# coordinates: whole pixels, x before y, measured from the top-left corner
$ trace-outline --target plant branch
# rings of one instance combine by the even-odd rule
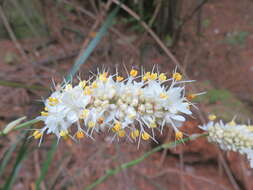
[[[107,170],[105,175],[99,178],[91,184],[87,186],[84,190],[91,190],[95,188],[98,185],[102,183],[110,177],[115,175],[122,171],[123,170],[129,168],[138,164],[151,155],[163,149],[166,149],[174,147],[179,144],[181,144],[191,140],[194,140],[200,137],[204,137],[209,135],[206,133],[202,133],[204,134],[196,134],[186,138],[169,143],[158,146],[149,151],[140,157],[136,159],[126,163],[124,163],[114,169]]]

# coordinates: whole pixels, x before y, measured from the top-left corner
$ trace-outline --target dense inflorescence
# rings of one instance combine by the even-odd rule
[[[200,126],[200,128],[208,132],[208,138],[209,142],[215,143],[218,144],[221,149],[231,151],[238,152],[242,154],[247,156],[247,157],[250,162],[251,167],[253,167],[253,127],[252,125],[248,125],[236,124],[233,119],[232,121],[227,123],[223,123],[222,121],[218,122],[209,121],[208,123],[202,126]]]
[[[101,72],[86,81],[80,80],[79,84],[73,87],[71,83],[66,83],[61,87],[57,87],[55,91],[44,101],[45,107],[38,119],[44,121],[45,125],[43,128],[36,130],[33,134],[34,138],[38,139],[42,139],[43,134],[54,134],[59,138],[69,136],[75,139],[80,139],[86,136],[92,137],[94,132],[101,132],[108,131],[113,134],[112,139],[125,137],[132,141],[148,140],[151,139],[155,140],[155,135],[154,130],[158,130],[162,133],[164,126],[172,126],[178,139],[182,138],[183,134],[178,129],[185,120],[184,115],[191,115],[190,107],[192,104],[189,100],[198,94],[191,94],[186,99],[184,84],[192,81],[182,81],[182,75],[175,71],[170,79],[163,73],[148,72],[138,75],[138,70],[132,69],[129,74],[129,76],[125,79],[117,74],[109,76],[107,72]]]

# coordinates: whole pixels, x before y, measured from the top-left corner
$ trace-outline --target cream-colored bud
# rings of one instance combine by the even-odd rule
[[[151,103],[146,103],[145,106],[146,109],[149,110],[153,109],[153,107]]]
[[[145,107],[142,103],[138,108],[138,111],[142,113],[146,112],[145,111]]]

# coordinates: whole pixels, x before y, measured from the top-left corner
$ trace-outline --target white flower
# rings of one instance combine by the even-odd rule
[[[180,127],[185,120],[184,115],[191,115],[190,107],[191,103],[184,95],[185,87],[179,84],[190,81],[181,81],[182,75],[178,73],[174,73],[172,78],[168,79],[164,73],[148,72],[138,77],[138,70],[132,69],[129,77],[125,79],[117,74],[115,75],[110,75],[106,72],[99,73],[93,80],[86,81],[82,81],[74,87],[70,84],[66,84],[61,88],[52,93],[50,97],[45,102],[45,109],[38,118],[44,121],[45,125],[43,128],[35,132],[33,136],[40,139],[43,133],[54,133],[58,138],[71,136],[70,132],[74,132],[75,138],[82,138],[86,135],[91,137],[96,132],[113,132],[113,139],[118,138],[126,137],[131,140],[140,142],[141,139],[146,140],[151,139],[155,140],[154,130],[158,130],[162,132],[164,126],[170,126],[175,130],[178,139],[184,136],[179,132],[178,127]]]
[[[249,160],[252,168],[253,166],[253,130],[252,126],[243,125],[241,124],[237,124],[232,120],[233,121],[224,124],[222,121],[216,123],[212,121],[211,121],[206,124],[202,126],[199,127],[209,133],[208,140],[211,142],[218,144],[223,150],[227,150],[231,151],[238,152],[241,154],[245,154]]]

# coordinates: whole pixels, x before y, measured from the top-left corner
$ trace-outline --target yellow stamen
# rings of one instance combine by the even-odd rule
[[[97,88],[98,86],[96,81],[94,81],[91,86],[93,87],[91,88]]]
[[[91,128],[93,128],[95,126],[95,122],[91,121],[88,122],[88,127]]]
[[[213,121],[217,118],[216,115],[212,114],[211,113],[208,117],[209,120],[212,121]]]
[[[228,123],[230,126],[236,126],[236,122],[233,120]]]
[[[104,82],[105,82],[109,79],[107,77],[108,73],[106,72],[103,73],[99,75],[99,80],[100,80]]]
[[[167,78],[165,74],[163,73],[162,72],[159,76],[159,80],[161,81],[165,81]]]
[[[156,122],[151,122],[150,125],[151,128],[156,128],[157,126]]]
[[[182,79],[182,75],[180,73],[176,72],[177,73],[173,73],[173,77],[172,75],[173,79],[175,79],[176,81],[180,81]]]
[[[183,137],[183,133],[181,131],[177,131],[175,134],[176,141],[177,140],[181,140]]]
[[[35,132],[31,135],[36,139],[39,139],[42,135],[42,133],[38,130],[34,131]]]
[[[47,111],[48,111],[48,107],[44,107],[44,110]]]
[[[78,131],[76,134],[76,137],[79,139],[86,137],[85,136],[83,132],[82,131]]]
[[[80,87],[83,88],[86,86],[87,82],[84,80],[82,81],[80,81],[79,84]]]
[[[103,124],[104,120],[105,119],[101,117],[97,119],[99,120],[98,121],[97,120],[98,124]]]
[[[65,87],[66,92],[67,91],[72,89],[73,88],[71,84],[67,84]]]
[[[48,116],[50,114],[47,112],[42,111],[41,114],[41,116]]]
[[[116,79],[117,82],[119,82],[123,80],[124,78],[120,76],[117,76]]]
[[[92,91],[90,87],[88,86],[86,86],[84,90],[84,94],[87,95],[91,95]]]
[[[248,127],[250,131],[253,131],[253,125],[249,125]]]
[[[142,139],[145,140],[145,141],[150,139],[150,135],[146,132],[143,132],[141,135]]]
[[[134,113],[127,115],[129,119],[135,119],[136,118],[136,114]]]
[[[49,97],[48,100],[50,106],[54,106],[58,104],[59,102],[59,100],[57,98]]]
[[[169,98],[168,97],[168,95],[164,93],[161,93],[160,96],[160,98],[165,99]]]
[[[121,128],[121,124],[118,122],[116,122],[112,129],[114,133],[115,132],[118,132]]]
[[[195,98],[196,96],[196,94],[190,94],[186,96],[188,97],[187,98],[189,101]]]
[[[61,131],[60,134],[61,137],[65,137],[68,136],[68,131],[66,129],[65,131]]]
[[[145,74],[142,79],[144,81],[148,80],[149,78],[150,80],[151,74],[152,73],[148,72],[146,73]]]
[[[80,115],[80,119],[84,119],[88,116],[89,112],[89,110],[88,109],[84,109]]]
[[[136,77],[138,73],[138,71],[134,69],[133,68],[130,72],[130,74],[132,77]]]
[[[130,133],[131,138],[136,139],[139,135],[139,131],[140,130],[136,129]]]
[[[150,80],[156,80],[158,75],[157,73],[152,73],[150,76]]]
[[[126,134],[127,133],[123,130],[119,130],[118,133],[119,138],[120,137],[124,137]]]

